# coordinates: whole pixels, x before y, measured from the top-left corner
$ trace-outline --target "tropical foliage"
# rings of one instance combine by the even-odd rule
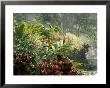
[[[59,27],[60,23],[58,19],[54,25],[50,23],[45,23],[45,21],[46,17],[43,18],[39,21],[35,21],[31,22],[31,23],[27,21],[17,22],[17,16],[14,16],[14,26],[13,33],[14,39],[13,37],[14,43],[13,49],[14,55],[14,74],[17,75],[83,75],[84,67],[85,65],[82,63],[77,61],[76,59],[81,58],[79,59],[84,59],[86,58],[86,54],[88,51],[89,45],[84,43],[80,38],[79,36],[69,32],[65,32],[61,26],[60,25]],[[44,16],[49,16],[45,14]],[[56,24],[57,22],[58,20],[58,24]],[[43,19],[43,23],[42,21]]]

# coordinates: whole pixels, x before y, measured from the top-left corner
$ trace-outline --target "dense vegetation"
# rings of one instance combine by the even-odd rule
[[[14,27],[13,31],[14,41],[14,45],[13,49],[14,55],[14,74],[17,75],[83,75],[83,71],[86,70],[87,70],[87,66],[89,66],[88,62],[84,63],[80,61],[82,60],[86,60],[86,53],[88,52],[88,48],[91,46],[90,44],[83,41],[81,41],[83,40],[79,37],[83,35],[81,34],[85,34],[89,37],[86,37],[90,40],[91,39],[92,43],[96,45],[96,24],[94,23],[96,19],[92,19],[96,16],[87,14],[82,15],[80,14],[76,14],[74,15],[70,14],[70,18],[72,15],[74,19],[77,18],[78,21],[75,21],[74,24],[74,25],[71,24],[67,25],[67,22],[73,22],[72,21],[73,19],[71,19],[70,20],[69,15],[67,21],[66,19],[67,16],[63,14],[39,14],[35,15],[38,17],[33,16],[32,15],[31,20],[26,18],[22,19],[23,14],[15,14],[14,17]],[[33,20],[32,18],[34,18],[34,22]],[[63,19],[64,16],[65,20]],[[75,28],[74,29],[74,30],[71,29]],[[65,21],[66,21],[66,23],[64,22]]]

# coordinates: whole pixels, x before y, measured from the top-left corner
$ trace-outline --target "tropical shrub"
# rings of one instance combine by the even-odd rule
[[[72,61],[67,57],[64,57],[64,58],[60,55],[59,54],[56,56],[57,57],[53,59],[55,60],[44,59],[44,61],[43,59],[41,63],[37,64],[37,67],[40,71],[42,75],[82,75],[84,74],[80,71],[82,70],[80,70],[76,67],[72,65]]]
[[[14,54],[14,74],[17,75],[31,75],[29,74],[33,75],[35,72],[35,68],[33,63],[33,59],[29,56],[24,53],[23,53],[19,55]]]

